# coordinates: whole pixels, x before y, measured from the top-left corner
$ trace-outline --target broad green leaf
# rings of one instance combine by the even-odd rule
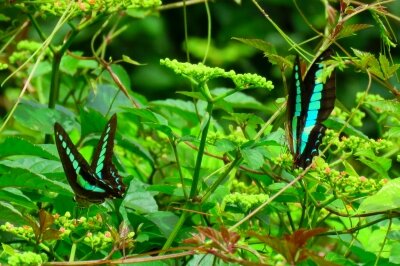
[[[156,212],[150,213],[145,217],[150,220],[157,225],[160,230],[166,238],[170,235],[173,230],[179,219],[175,214],[171,212],[162,211],[158,211]]]
[[[38,209],[35,203],[31,201],[31,199],[26,196],[19,190],[15,188],[10,187],[8,188],[4,188],[0,189],[0,201],[8,202],[18,206],[33,210],[34,210]]]
[[[129,151],[134,153],[150,162],[152,164],[154,164],[154,160],[152,156],[149,152],[149,151],[145,149],[142,145],[137,142],[132,142],[131,140],[124,137],[120,137],[122,138],[118,138],[118,145]]]
[[[160,115],[155,113],[148,109],[142,108],[123,108],[129,113],[125,115],[131,116],[135,116],[141,118],[141,122],[149,122],[164,125],[168,125],[168,121],[163,117]]]
[[[68,130],[74,124],[72,112],[67,109],[60,106],[57,106],[56,110],[48,108],[47,106],[38,103],[34,101],[28,101],[22,100],[15,112],[14,117],[16,121],[25,127],[31,130],[38,131],[43,134],[54,134],[54,123],[57,121],[62,121],[63,126]]]
[[[126,196],[123,202],[124,206],[128,208],[131,208],[135,210],[140,213],[145,214],[153,213],[158,211],[158,206],[156,202],[153,197],[153,194],[147,190],[147,185],[141,182],[136,179],[133,179],[130,184],[129,189],[126,194]]]
[[[15,167],[9,168],[5,171],[4,170],[0,178],[1,180],[0,187],[6,188],[9,187],[19,188],[24,191],[35,191],[39,190],[48,191],[59,193],[70,196],[73,196],[73,193],[71,189],[67,184],[47,178],[45,175],[33,172],[28,169],[26,169],[19,167]],[[5,165],[3,160],[2,162],[1,160],[0,165]]]
[[[91,109],[87,110],[81,109],[80,113],[81,125],[81,138],[86,138],[89,134],[94,133],[98,133],[99,138],[104,129],[107,123],[107,119],[103,115],[96,111]]]
[[[7,202],[1,201],[0,202],[0,214],[1,212],[0,220],[0,224],[4,224],[6,222],[10,222],[14,225],[22,225],[26,224],[26,221],[22,215],[19,210],[18,210],[11,204]]]
[[[33,144],[25,139],[14,137],[9,137],[4,140],[0,145],[0,157],[5,157],[15,155],[29,155],[41,157],[47,159],[57,159],[58,157],[44,149],[42,145]]]
[[[391,180],[386,184],[375,194],[366,198],[361,204],[357,212],[360,213],[364,213],[381,212],[400,208],[400,177],[395,179]]]
[[[86,107],[94,109],[100,113],[104,116],[108,115],[111,113],[117,113],[127,107],[132,107],[132,103],[129,100],[124,93],[114,86],[108,85],[99,85],[96,91],[91,91],[88,97]]]
[[[66,55],[62,57],[62,58],[60,66],[60,70],[67,74],[71,76],[75,75],[78,69],[79,62],[85,60],[80,60],[74,57],[69,55]]]
[[[176,188],[176,186],[170,185],[151,185],[145,190],[149,191],[160,192],[169,195],[173,195]]]
[[[22,168],[38,174],[43,174],[50,173],[59,172],[63,171],[61,165],[59,161],[49,160],[44,159],[36,157],[18,157],[18,158],[11,160],[2,160],[0,163],[1,164],[11,168]]]
[[[393,263],[397,265],[399,265],[400,263],[400,243],[398,242],[396,242],[391,245],[390,255],[389,258],[389,262]]]
[[[257,169],[261,168],[264,163],[264,157],[262,153],[263,152],[260,152],[259,148],[244,148],[246,149],[241,149],[241,153],[245,163],[252,169]]]
[[[170,126],[174,126],[178,128],[192,128],[199,124],[199,119],[193,102],[189,101],[178,100],[170,99],[165,100],[160,100],[151,102],[151,104],[161,115],[167,119]],[[197,110],[200,115],[204,115],[205,111],[204,107],[199,104]]]

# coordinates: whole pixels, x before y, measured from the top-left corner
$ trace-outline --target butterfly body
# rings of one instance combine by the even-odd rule
[[[55,141],[60,158],[69,183],[75,194],[77,202],[101,203],[107,198],[122,198],[126,189],[121,177],[112,162],[113,149],[116,126],[116,115],[113,115],[107,124],[104,130],[97,146],[94,152],[92,163],[90,166],[88,163],[78,151],[65,131],[60,124],[55,123],[54,127],[55,135]]]
[[[295,166],[305,168],[312,162],[312,158],[318,154],[318,149],[326,130],[325,126],[322,123],[328,118],[334,107],[336,90],[335,83],[335,75],[334,71],[324,84],[321,80],[323,67],[321,62],[327,59],[331,56],[331,51],[329,50],[323,53],[310,68],[304,79],[302,79],[299,56],[297,56],[294,64],[292,78],[292,84],[289,90],[288,103],[288,124],[289,146],[294,157],[294,162]]]

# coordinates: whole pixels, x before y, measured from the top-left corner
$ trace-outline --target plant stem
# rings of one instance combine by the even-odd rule
[[[224,173],[219,176],[217,180],[213,183],[211,187],[208,188],[208,189],[201,199],[201,203],[204,203],[208,198],[217,188],[221,183],[228,175],[234,168],[242,162],[242,160],[241,156],[238,155],[235,159],[235,160],[231,162],[229,166],[225,171]]]
[[[190,194],[188,198],[192,199],[196,196],[197,192],[197,188],[198,186],[201,167],[207,136],[212,114],[213,104],[210,100],[207,106],[207,110],[206,115],[208,114],[207,120],[201,134],[201,138],[195,166]]]
[[[71,247],[71,250],[69,260],[69,262],[73,262],[75,260],[75,256],[77,245],[74,241]]]
[[[166,241],[163,247],[162,248],[162,253],[161,251],[159,255],[163,255],[166,251],[172,244],[178,233],[185,221],[189,214],[188,212],[184,211],[183,211],[178,221],[173,230]],[[190,206],[188,206],[186,207],[190,208]]]

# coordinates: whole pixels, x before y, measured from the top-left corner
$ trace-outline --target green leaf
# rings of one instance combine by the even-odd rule
[[[259,39],[250,39],[233,37],[232,39],[236,40],[253,47],[266,53],[271,54],[276,54],[276,50],[272,43]]]
[[[365,213],[382,212],[395,209],[400,208],[400,177],[395,179],[391,180],[386,184],[375,194],[366,198],[361,204],[356,213]]]
[[[157,226],[166,238],[170,235],[173,230],[179,219],[175,214],[171,212],[161,211],[157,211],[146,215],[146,219],[147,218],[157,225]]]
[[[7,137],[0,145],[0,157],[5,157],[13,155],[29,155],[36,156],[47,159],[56,159],[59,157],[54,154],[49,152],[43,148],[43,145],[32,144],[32,143],[24,139],[15,137]]]
[[[2,248],[5,253],[11,256],[15,255],[16,253],[14,249],[9,245],[2,243]]]
[[[241,153],[245,163],[252,169],[258,169],[262,167],[264,163],[264,157],[262,153],[262,152],[259,151],[259,148],[244,148],[246,149],[241,149]]]
[[[1,212],[0,220],[0,224],[4,224],[6,222],[12,222],[13,225],[21,225],[26,224],[26,221],[22,215],[19,210],[18,210],[11,204],[7,202],[0,201],[0,214]]]
[[[123,203],[127,208],[131,208],[135,210],[140,213],[144,214],[153,213],[158,211],[158,206],[151,192],[147,191],[147,185],[141,182],[136,179],[133,179],[130,184]]]
[[[47,106],[38,103],[34,101],[30,101],[22,100],[15,112],[14,117],[16,121],[25,127],[31,130],[37,131],[43,134],[53,134],[54,129],[53,129],[55,121],[63,121],[62,125],[69,125],[64,128],[69,129],[75,123],[73,119],[74,116],[72,112],[65,108],[57,106],[56,110],[48,108]]]
[[[229,107],[228,111],[231,108],[241,108],[261,110],[266,110],[265,106],[258,101],[253,97],[245,94],[245,93],[238,91],[235,92],[233,89],[219,88],[212,90],[212,94],[216,96],[220,96],[226,94],[230,94],[228,93],[234,92],[234,93],[227,96],[217,102],[216,101],[216,106],[225,109]]]
[[[198,92],[186,91],[178,91],[175,93],[183,95],[190,97],[194,99],[197,99],[206,101],[206,100],[202,93]]]
[[[367,29],[373,26],[374,25],[368,24],[350,24],[348,25],[344,25],[342,29],[340,31],[338,37],[338,39],[348,37],[354,35],[355,32]]]
[[[365,140],[366,140],[370,139],[362,132],[358,130],[354,127],[346,123],[342,120],[334,117],[331,117],[329,118],[322,123],[329,128],[333,129],[336,131],[338,131],[342,129],[343,127],[343,133],[350,136],[353,135],[361,138]]]
[[[87,110],[81,109],[80,113],[81,125],[81,138],[86,138],[89,134],[94,133],[99,133],[99,135],[103,132],[105,125],[106,127],[107,120],[102,114],[92,109]]]
[[[132,103],[130,101],[125,95],[124,93],[114,86],[108,85],[99,85],[96,91],[91,90],[88,98],[86,107],[91,108],[99,112],[104,116],[108,115],[110,113],[118,113],[127,107],[132,107]]]
[[[400,243],[398,242],[396,242],[391,244],[390,256],[389,257],[389,262],[399,265],[400,263]]]
[[[32,210],[36,210],[37,208],[36,204],[33,202],[19,190],[15,188],[10,187],[8,188],[4,188],[0,189],[0,201],[3,201],[11,203],[14,205],[17,205],[24,208]]]
[[[357,159],[369,167],[373,170],[380,174],[380,176],[385,178],[389,178],[388,171],[391,167],[391,163],[392,163],[391,159],[376,156],[371,150],[359,150],[354,154],[360,158]]]
[[[237,144],[227,139],[217,139],[215,143],[215,144],[217,151],[224,153],[229,152],[234,150],[238,148]]]
[[[18,167],[18,163],[13,164],[9,161],[1,161],[0,165],[5,166],[9,163],[10,167],[2,171],[2,175],[0,176],[1,182],[0,187],[10,187],[19,188],[25,191],[35,191],[39,190],[48,191],[59,193],[70,196],[73,196],[73,193],[71,189],[67,184],[47,178],[44,174],[37,173],[25,168],[23,164]],[[38,165],[37,168],[41,167],[45,169],[50,170],[50,169],[43,166]],[[25,167],[29,167],[26,164]]]
[[[62,58],[60,66],[60,70],[67,74],[72,76],[75,75],[78,69],[79,62],[85,60],[79,60],[76,58],[69,55],[66,55],[62,57]]]
[[[151,102],[151,104],[161,115],[167,119],[168,125],[173,126],[179,128],[192,128],[197,125],[198,125],[199,121],[197,114],[196,109],[192,101],[188,101],[169,99],[165,100],[160,100]],[[205,106],[201,106],[199,102],[198,106],[198,110],[199,114],[205,114]]]
[[[128,56],[126,55],[122,55],[122,60],[127,63],[138,66],[142,65],[146,65],[144,64],[140,63],[132,59]]]

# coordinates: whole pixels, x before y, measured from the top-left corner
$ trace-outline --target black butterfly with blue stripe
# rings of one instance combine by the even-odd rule
[[[114,138],[116,129],[117,119],[115,113],[108,122],[101,136],[93,156],[92,164],[90,166],[79,152],[64,129],[59,123],[55,123],[54,127],[55,137],[55,141],[60,158],[68,181],[75,194],[75,200],[79,203],[85,204],[88,203],[102,203],[107,198],[121,198],[125,195],[126,188],[122,181],[122,179],[112,161],[114,142]]]
[[[323,84],[321,78],[323,70],[323,66],[322,62],[330,58],[332,54],[332,50],[327,50],[318,57],[307,73],[303,80],[302,78],[299,55],[296,57],[293,69],[292,79],[292,83],[289,89],[288,102],[288,138],[289,146],[293,155],[295,166],[305,168],[310,165],[314,156],[318,154],[318,149],[327,128],[322,123],[328,118],[333,109],[336,96],[335,74],[334,70]]]

